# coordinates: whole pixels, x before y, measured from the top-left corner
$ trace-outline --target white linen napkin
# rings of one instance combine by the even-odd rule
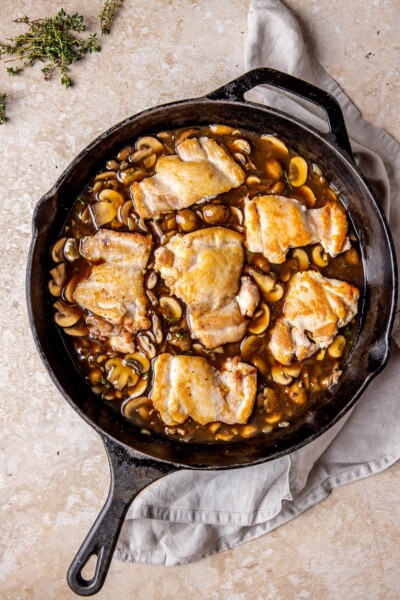
[[[114,557],[120,560],[172,565],[186,563],[216,552],[222,551],[261,535],[288,521],[325,497],[333,488],[380,471],[400,459],[400,406],[398,391],[400,387],[400,350],[394,346],[390,361],[383,374],[375,379],[350,413],[321,437],[298,451],[269,463],[243,469],[218,472],[181,471],[170,475],[153,484],[139,495],[132,504],[123,527]],[[357,163],[375,189],[391,225],[398,253],[400,249],[400,145],[386,133],[363,120],[359,112],[337,84],[311,56],[295,17],[280,0],[252,0],[249,13],[249,29],[246,50],[246,67],[267,66],[291,73],[328,91],[338,99],[343,110]],[[321,129],[326,126],[315,108],[281,94],[262,89],[263,101],[300,118]],[[400,343],[400,320],[398,312],[394,335],[395,340]]]

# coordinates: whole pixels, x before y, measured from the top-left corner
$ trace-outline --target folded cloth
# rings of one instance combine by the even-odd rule
[[[400,350],[394,346],[391,359],[383,375],[375,379],[350,413],[317,440],[292,454],[268,463],[244,469],[216,472],[181,471],[170,475],[153,484],[139,495],[132,504],[122,529],[115,556],[121,560],[170,565],[186,563],[229,548],[261,535],[288,521],[328,495],[333,488],[380,471],[397,461],[400,456],[400,404],[397,397],[400,384]],[[337,84],[313,58],[304,40],[299,24],[289,9],[280,0],[253,0],[250,7],[248,36],[246,50],[246,67],[267,66],[291,73],[328,91],[338,99],[344,113],[357,163],[373,186],[389,220],[398,250],[400,243],[400,145],[386,133],[363,120],[359,112]],[[327,126],[315,107],[263,88],[261,100],[304,120],[321,129]],[[398,314],[393,338],[400,343],[400,320]]]

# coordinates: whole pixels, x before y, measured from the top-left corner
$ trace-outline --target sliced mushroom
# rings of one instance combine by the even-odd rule
[[[105,368],[107,372],[107,379],[113,386],[119,390],[121,390],[127,385],[130,387],[136,384],[140,376],[128,366],[123,364],[123,360],[119,357],[113,357],[108,360],[105,364]]]
[[[129,224],[128,220],[133,209],[133,204],[131,200],[128,200],[119,208],[118,213],[118,217],[121,222],[127,226],[129,226]]]
[[[230,148],[231,148],[233,152],[239,152],[247,155],[251,153],[251,148],[250,144],[247,140],[243,139],[236,139],[230,144]]]
[[[117,179],[117,174],[113,171],[106,171],[96,175],[94,181],[95,182],[106,180],[112,180]]]
[[[269,193],[275,195],[282,195],[285,190],[285,185],[283,181],[278,181],[270,188]]]
[[[123,162],[121,161],[125,161],[128,157],[134,150],[135,149],[131,146],[127,146],[120,151],[117,156],[118,161]]]
[[[324,251],[321,245],[318,244],[318,245],[313,248],[312,253],[312,258],[315,264],[320,267],[324,267],[328,265],[329,260],[328,256]]]
[[[292,256],[297,262],[298,268],[299,271],[303,271],[308,270],[309,266],[309,258],[307,254],[303,249],[298,248],[293,251]]]
[[[136,352],[132,354],[126,354],[123,360],[127,365],[134,369],[137,373],[142,374],[147,373],[150,368],[150,362],[148,358],[142,352]]]
[[[139,181],[148,175],[147,170],[140,168],[136,168],[130,167],[129,169],[123,170],[119,172],[118,176],[120,181],[127,187],[131,185],[134,181]]]
[[[288,385],[292,383],[293,378],[287,371],[286,367],[280,364],[276,364],[271,367],[271,375],[274,381],[280,385]]]
[[[163,332],[161,326],[161,322],[158,316],[154,314],[152,318],[152,325],[155,338],[157,344],[161,344],[163,340]]]
[[[55,323],[61,327],[70,327],[74,325],[78,322],[82,315],[80,308],[68,304],[62,300],[58,300],[53,306],[57,311],[54,316]]]
[[[178,211],[176,215],[176,221],[179,226],[179,229],[184,232],[190,232],[195,230],[198,226],[198,222],[196,214],[192,210],[188,209],[183,209]]]
[[[211,132],[217,135],[229,135],[233,133],[235,129],[229,126],[218,124],[214,124],[216,125],[210,125],[209,128]]]
[[[246,178],[245,183],[250,187],[256,186],[260,184],[261,182],[260,178],[256,176],[252,175],[251,175]]]
[[[156,138],[151,136],[143,136],[137,140],[136,145],[136,150],[150,149],[151,153],[155,153],[155,154],[163,152],[164,148],[163,144]]]
[[[61,295],[62,291],[62,286],[57,284],[54,280],[50,280],[48,284],[48,288],[50,293],[55,297],[59,297]]]
[[[246,156],[244,154],[237,152],[233,154],[233,155],[235,159],[236,160],[243,165],[245,165],[247,160]]]
[[[274,150],[279,152],[282,156],[286,156],[289,152],[288,148],[287,147],[284,142],[277,137],[273,135],[269,134],[265,134],[261,136],[261,140],[270,144]]]
[[[248,425],[243,426],[240,430],[240,436],[246,438],[252,437],[256,435],[258,432],[257,426],[248,424]]]
[[[278,301],[281,300],[285,292],[285,288],[283,284],[278,282],[277,282],[272,290],[264,295],[265,299],[270,302],[273,303]]]
[[[307,207],[308,208],[312,208],[315,206],[316,202],[316,197],[314,193],[311,189],[311,188],[305,185],[301,185],[296,191],[301,197],[306,202],[304,202]]]
[[[147,289],[153,289],[156,285],[158,280],[158,276],[156,272],[152,270],[149,275],[147,279],[146,285]]]
[[[156,235],[160,238],[164,236],[164,232],[159,222],[160,221],[154,220],[149,223],[149,224],[151,228],[155,235]]]
[[[345,262],[350,265],[358,265],[360,261],[360,257],[356,249],[352,248],[345,252],[344,257]]]
[[[263,389],[262,396],[263,401],[262,404],[264,409],[267,414],[269,414],[275,411],[277,407],[277,396],[275,390],[267,387]]]
[[[68,282],[65,286],[63,291],[63,295],[66,300],[71,303],[75,302],[73,295],[74,292],[77,285],[79,281],[79,276],[75,275]]]
[[[192,128],[180,132],[177,136],[175,140],[175,142],[176,146],[177,146],[189,137],[197,133],[199,129]]]
[[[149,169],[155,165],[157,158],[156,154],[152,154],[147,157],[143,159],[143,164],[145,168]]]
[[[267,178],[271,179],[275,181],[279,180],[283,178],[284,172],[283,168],[279,161],[273,158],[269,158],[271,159],[268,159],[265,166],[266,174]]]
[[[88,331],[86,327],[82,325],[77,325],[65,328],[64,327],[64,332],[68,335],[74,337],[82,337],[87,335]]]
[[[261,254],[258,254],[253,261],[255,266],[259,269],[264,273],[268,273],[270,270],[270,264],[267,258]]]
[[[333,341],[327,349],[328,355],[334,358],[340,358],[343,354],[346,344],[346,338],[342,335],[337,335]]]
[[[88,206],[82,212],[80,215],[80,219],[83,224],[88,224],[93,222],[92,216]]]
[[[52,259],[55,263],[59,263],[63,261],[64,257],[63,252],[64,246],[67,239],[66,237],[61,237],[53,246],[51,252]]]
[[[304,185],[307,179],[308,171],[308,166],[306,161],[300,156],[295,156],[290,160],[289,167],[288,177],[290,184],[294,187],[299,187]]]
[[[277,413],[272,414],[265,417],[265,422],[270,425],[277,423],[282,420],[282,414],[281,412],[277,412]]]
[[[135,151],[134,153],[129,156],[129,161],[134,164],[138,163],[142,161],[153,154],[153,150],[152,149],[148,147],[144,147],[144,148]]]
[[[250,362],[252,357],[258,352],[262,343],[261,338],[255,335],[250,335],[243,340],[241,344],[240,349],[241,356],[245,362]]]
[[[140,377],[138,381],[133,387],[128,389],[129,397],[131,399],[137,398],[142,396],[146,390],[148,385],[148,380],[141,377]]]
[[[253,366],[255,366],[260,373],[261,373],[264,378],[268,377],[268,376],[270,372],[270,366],[266,358],[263,357],[259,355],[256,355],[251,357],[250,362]]]
[[[208,204],[201,207],[202,216],[205,223],[209,225],[215,225],[223,223],[227,221],[230,215],[229,207],[221,204]]]
[[[253,334],[258,335],[265,332],[269,325],[270,321],[270,310],[268,306],[262,301],[257,312],[251,320],[248,327],[248,331]]]
[[[112,189],[106,188],[101,191],[98,195],[98,197],[99,201],[103,201],[111,203],[115,206],[118,207],[118,206],[122,206],[124,202],[124,200],[122,196],[119,192]]]
[[[53,279],[57,286],[61,286],[65,283],[66,275],[66,268],[65,263],[60,263],[60,264],[52,269],[51,269],[50,273]]]
[[[120,167],[120,163],[117,160],[113,159],[108,161],[107,161],[106,165],[107,169],[114,171],[118,171]]]
[[[177,300],[173,297],[169,296],[164,296],[160,298],[159,303],[163,313],[167,319],[174,322],[180,319],[182,315],[182,310],[181,306]]]
[[[231,214],[234,220],[240,225],[242,225],[244,219],[242,211],[237,207],[233,206],[231,206],[230,209]]]
[[[90,206],[96,226],[100,228],[104,225],[109,223],[114,220],[117,215],[118,209],[112,203],[105,201],[100,201]]]
[[[288,395],[291,400],[296,404],[301,405],[305,403],[307,399],[307,392],[302,382],[300,381],[292,384],[288,391]]]
[[[80,255],[78,246],[77,242],[75,238],[68,238],[64,246],[64,254],[68,261],[72,262],[78,259]]]
[[[232,432],[218,432],[215,437],[218,441],[222,441],[227,442],[232,440],[234,436],[234,433]]]
[[[172,231],[177,229],[178,225],[177,226],[176,216],[174,215],[170,215],[165,218],[162,224],[164,231]]]
[[[138,335],[136,339],[138,344],[145,355],[150,359],[154,358],[156,355],[156,349],[154,345],[151,341],[148,335],[142,334]]]
[[[285,283],[289,281],[291,277],[294,265],[292,260],[288,260],[283,264],[278,276],[280,280],[281,281]]]
[[[259,272],[254,269],[250,269],[250,273],[254,280],[257,284],[263,296],[265,297],[277,286],[275,279],[270,275],[265,274]]]
[[[124,404],[122,408],[122,412],[127,419],[132,419],[133,414],[137,409],[146,405],[149,406],[151,405],[151,401],[148,397],[141,396],[137,397],[130,397]]]

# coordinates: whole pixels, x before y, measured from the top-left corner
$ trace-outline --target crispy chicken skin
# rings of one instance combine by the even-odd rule
[[[243,267],[244,255],[242,236],[238,233],[222,227],[211,227],[183,235],[178,233],[166,245],[155,252],[155,266],[173,293],[187,303],[189,322],[193,337],[198,339],[209,349],[225,343],[239,341],[244,335],[247,324],[245,319],[241,313],[235,296],[239,290],[241,272]]]
[[[320,242],[326,252],[333,257],[349,248],[350,244],[347,235],[347,221],[344,211],[337,202],[328,202],[323,208],[307,210],[299,201],[281,196],[267,195],[245,200],[246,247],[252,252],[260,252],[272,263],[279,264],[284,262],[289,249],[303,246]]]
[[[302,360],[310,356],[320,349],[329,346],[339,329],[349,323],[357,313],[357,304],[360,292],[355,287],[344,281],[323,277],[319,272],[314,271],[296,272],[290,280],[283,308],[283,315],[276,323],[272,331],[269,349],[276,360],[283,364],[288,365],[295,358]]]
[[[158,159],[156,166],[156,174],[132,185],[131,191],[135,207],[141,217],[145,219],[163,213],[188,207],[204,198],[214,197],[242,184],[245,178],[244,172],[232,157],[215,141],[206,137],[199,138],[188,138],[177,146],[177,155],[164,156]]]
[[[85,308],[113,325],[123,326],[126,330],[132,333],[149,328],[151,323],[147,313],[147,298],[144,292],[143,282],[144,272],[152,246],[151,236],[137,233],[123,233],[102,229],[94,235],[82,239],[80,249],[81,255],[91,262],[102,262],[92,266],[89,276],[78,284],[74,292],[74,298],[76,302]]]
[[[252,366],[234,359],[228,359],[220,371],[214,369],[204,357],[179,355],[175,356],[166,353],[158,356],[154,363],[154,383],[150,398],[165,424],[172,426],[183,423],[190,417],[197,422],[203,425],[215,421],[221,421],[228,424],[239,423],[246,423],[253,409],[256,392],[257,380],[256,369]]]

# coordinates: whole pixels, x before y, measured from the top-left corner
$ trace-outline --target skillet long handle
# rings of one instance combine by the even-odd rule
[[[110,489],[107,499],[99,515],[72,562],[67,575],[67,580],[72,591],[81,596],[89,596],[97,593],[102,587],[105,581],[125,516],[133,499],[151,483],[178,469],[168,464],[134,456],[122,446],[104,436],[103,441],[105,445],[109,461],[111,478]],[[91,579],[85,579],[82,574],[83,569],[92,556],[97,556],[97,561],[94,574]]]
[[[338,147],[348,153],[348,155],[353,159],[348,135],[342,111],[340,105],[334,97],[325,91],[311,84],[286,73],[281,72],[270,68],[257,68],[250,71],[205,96],[209,99],[216,100],[245,101],[244,94],[253,88],[260,85],[268,85],[296,95],[317,105],[325,111],[330,129],[330,131],[333,136]]]

